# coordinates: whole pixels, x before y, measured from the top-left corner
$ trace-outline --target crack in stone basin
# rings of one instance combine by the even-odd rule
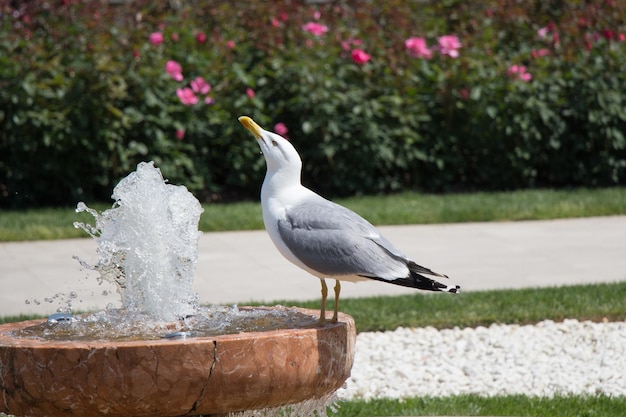
[[[171,416],[213,414],[259,409],[297,403],[312,398],[320,398],[339,389],[349,376],[353,362],[356,333],[353,318],[341,313],[338,322],[314,328],[277,330],[206,337],[137,341],[50,341],[13,337],[9,333],[23,327],[37,324],[42,320],[0,325],[0,411],[9,414],[45,417],[83,416]],[[319,315],[315,310],[297,309],[304,314]]]

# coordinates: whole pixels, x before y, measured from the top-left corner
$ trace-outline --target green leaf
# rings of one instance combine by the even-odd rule
[[[236,76],[243,84],[247,86],[254,87],[252,83],[250,78],[243,69],[240,64],[236,63],[235,62],[232,66],[232,70]]]
[[[479,100],[481,96],[482,92],[482,90],[481,86],[475,86],[471,89],[470,94],[470,98],[473,100]]]

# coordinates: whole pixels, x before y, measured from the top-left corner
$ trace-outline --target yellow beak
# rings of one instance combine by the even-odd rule
[[[238,118],[238,119],[244,127],[252,133],[257,139],[261,139],[261,132],[262,130],[260,126],[249,117],[247,116],[242,116]]]

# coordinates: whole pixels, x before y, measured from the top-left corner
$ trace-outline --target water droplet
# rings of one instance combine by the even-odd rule
[[[73,315],[65,313],[57,313],[50,315],[48,318],[48,323],[58,323],[65,322],[69,323],[77,321],[76,320],[76,319]]]

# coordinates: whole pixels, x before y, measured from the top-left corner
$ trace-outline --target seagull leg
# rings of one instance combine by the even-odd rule
[[[326,320],[326,313],[325,315],[326,309],[326,301],[328,293],[328,288],[324,278],[320,278],[322,299],[321,306],[320,316],[319,323],[324,324]]]
[[[339,297],[341,289],[340,281],[336,279],[336,283],[334,287],[335,299],[334,312],[332,320],[332,322],[337,322],[338,318],[338,313]]]

